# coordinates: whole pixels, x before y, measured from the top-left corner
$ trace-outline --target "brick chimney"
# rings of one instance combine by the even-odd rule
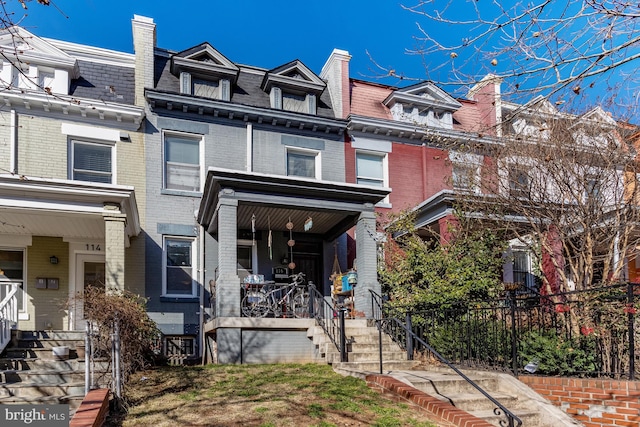
[[[322,69],[320,77],[327,82],[327,86],[336,118],[347,118],[350,112],[349,62],[352,56],[346,51],[338,49],[334,49]]]
[[[144,107],[145,103],[144,94],[144,88],[154,88],[154,50],[156,46],[156,26],[152,18],[136,15],[133,16],[132,23],[133,38],[135,58],[135,105]]]
[[[469,90],[466,98],[476,101],[482,124],[486,127],[486,131],[501,137],[501,129],[499,125],[502,121],[501,94],[501,86],[502,78],[493,74],[489,74]]]

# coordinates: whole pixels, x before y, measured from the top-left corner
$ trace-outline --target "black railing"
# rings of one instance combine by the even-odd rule
[[[412,331],[410,325],[406,325],[401,321],[395,317],[390,316],[392,312],[386,307],[381,296],[373,291],[370,291],[372,295],[372,308],[374,319],[380,332],[384,332],[391,336],[399,345],[404,346],[408,352],[412,349],[419,351],[427,351],[441,363],[445,365],[451,369],[496,406],[492,412],[497,416],[504,416],[506,419],[506,424],[502,420],[499,425],[506,425],[511,427],[522,426],[522,421],[487,392],[434,349]],[[382,374],[382,352],[380,352],[380,371]],[[379,347],[382,348],[382,343],[380,339]],[[411,345],[407,344],[411,341]]]
[[[448,360],[459,365],[511,371],[515,376],[524,372],[552,375],[594,377],[627,378],[633,380],[637,375],[635,363],[635,314],[640,285],[622,284],[579,291],[541,296],[531,296],[518,294],[516,289],[507,290],[505,296],[491,301],[479,301],[458,305],[444,309],[440,307],[410,312],[413,333],[436,349]],[[405,312],[394,312],[394,317],[403,317]]]
[[[324,296],[313,286],[309,286],[310,295],[309,308],[310,313],[316,319],[316,323],[323,328],[324,332],[340,353],[342,362],[347,362],[344,326],[344,314],[345,310],[336,309],[333,304],[326,300]]]

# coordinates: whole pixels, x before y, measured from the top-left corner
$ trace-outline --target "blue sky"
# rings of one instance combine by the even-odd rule
[[[441,41],[453,40],[457,42],[467,35],[461,27],[435,27],[419,16],[403,9],[400,4],[414,5],[417,0],[308,0],[300,1],[268,0],[202,1],[178,2],[139,0],[53,0],[52,5],[47,7],[37,4],[36,0],[28,2],[28,10],[24,11],[17,0],[8,0],[6,8],[15,12],[13,20],[39,36],[52,38],[127,52],[132,52],[131,18],[136,14],[153,18],[157,26],[157,39],[159,47],[180,51],[206,41],[234,62],[270,69],[298,58],[318,74],[334,47],[351,52],[351,77],[401,86],[416,82],[412,80],[401,81],[396,78],[380,78],[386,72],[377,68],[371,58],[382,66],[414,79],[426,79],[450,81],[445,75],[428,74],[428,69],[432,70],[446,58],[445,54],[437,53],[427,59],[435,66],[428,66],[422,57],[407,54],[406,50],[416,48],[415,36],[419,34],[416,23],[421,23]],[[596,84],[585,100],[579,99],[580,106],[583,110],[604,96],[611,95],[604,84]],[[454,0],[455,15],[461,17],[474,15],[470,0]],[[626,99],[637,108],[636,90],[631,93],[615,93],[614,98]],[[451,86],[443,88],[456,96],[463,96],[467,89]],[[471,73],[481,76],[485,71],[471,69]],[[507,64],[503,60],[495,71]],[[527,94],[522,103],[533,95]],[[442,73],[451,71],[443,68]]]
[[[346,50],[352,54],[351,77],[368,79],[380,74],[367,55],[367,51],[381,64],[418,78],[424,78],[425,74],[420,57],[405,55],[405,49],[414,47],[413,35],[417,33],[415,24],[418,16],[402,9],[399,2],[392,0],[365,1],[359,0],[289,1],[279,0],[261,1],[255,0],[174,2],[138,0],[123,1],[75,0],[53,0],[62,13],[53,6],[45,7],[32,1],[21,24],[36,35],[123,51],[132,52],[131,20],[134,14],[152,17],[157,24],[157,46],[179,51],[207,40],[232,61],[267,68],[272,68],[297,58],[318,73],[334,47]],[[23,10],[16,6],[18,0],[9,0],[16,12],[13,20],[19,20]],[[384,83],[397,84],[398,79],[386,79]]]

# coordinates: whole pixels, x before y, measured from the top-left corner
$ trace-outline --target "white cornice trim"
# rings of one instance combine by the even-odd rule
[[[131,68],[135,68],[135,54],[117,51],[79,44],[63,41],[45,38],[44,40],[68,54],[80,60],[97,63]]]

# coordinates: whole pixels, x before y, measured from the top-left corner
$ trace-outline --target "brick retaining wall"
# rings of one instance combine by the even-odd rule
[[[519,376],[520,380],[587,427],[623,426],[634,427],[640,425],[640,381],[631,381],[567,378],[532,376]]]

